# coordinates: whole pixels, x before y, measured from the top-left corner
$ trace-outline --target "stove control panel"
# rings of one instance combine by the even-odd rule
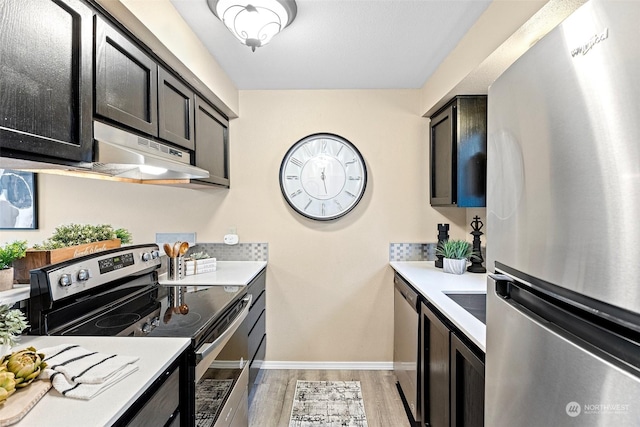
[[[97,253],[61,263],[45,267],[48,280],[51,297],[54,301],[69,297],[77,293],[92,289],[129,276],[136,276],[136,273],[149,269],[156,269],[160,267],[161,260],[157,245],[139,245],[119,248]]]

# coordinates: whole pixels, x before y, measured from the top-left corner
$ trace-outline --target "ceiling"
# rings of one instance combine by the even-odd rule
[[[252,51],[235,39],[222,23],[211,12],[205,0],[171,0],[171,2],[237,87],[241,90],[276,89],[419,89],[490,4],[492,0],[296,0],[298,11],[294,22],[273,38],[270,44]]]

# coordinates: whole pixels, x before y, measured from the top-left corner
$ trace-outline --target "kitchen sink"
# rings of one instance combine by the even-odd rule
[[[444,293],[451,299],[483,323],[486,324],[486,294],[472,293]]]

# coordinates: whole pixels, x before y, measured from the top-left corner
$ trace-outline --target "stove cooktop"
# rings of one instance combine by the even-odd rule
[[[161,286],[158,299],[161,303],[160,317],[156,327],[146,336],[159,337],[190,337],[197,343],[217,321],[221,316],[225,314],[246,291],[246,286],[221,286],[183,287]]]

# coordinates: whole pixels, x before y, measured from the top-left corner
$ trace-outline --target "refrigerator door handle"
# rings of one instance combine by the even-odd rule
[[[510,297],[512,287],[515,283],[513,279],[507,275],[501,274],[489,274],[489,277],[493,279],[496,283],[495,288],[496,294],[500,297],[504,299],[509,299]]]

